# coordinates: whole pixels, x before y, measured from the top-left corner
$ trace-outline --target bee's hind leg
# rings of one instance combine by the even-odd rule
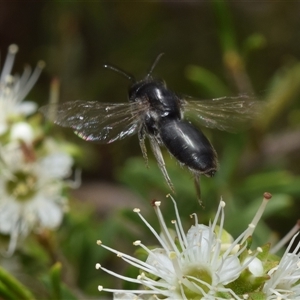
[[[201,191],[200,178],[200,174],[194,173],[194,182],[197,196],[198,200],[199,203],[201,207],[205,208],[205,207],[201,199]]]
[[[147,151],[145,143],[145,140],[146,136],[143,130],[140,130],[138,133],[139,144],[141,149],[142,153],[145,163],[146,167],[149,168],[148,160]]]
[[[159,167],[169,187],[174,194],[175,192],[174,187],[168,174],[166,169],[165,164],[161,151],[159,144],[156,139],[155,137],[149,136],[150,144],[154,155],[157,161]]]

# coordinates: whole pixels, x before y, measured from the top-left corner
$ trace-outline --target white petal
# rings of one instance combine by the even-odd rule
[[[258,277],[263,275],[264,273],[263,265],[261,261],[258,258],[254,258],[251,262],[248,267],[249,271],[255,276]],[[251,258],[251,257],[247,257],[245,261],[246,264]]]
[[[16,112],[21,114],[27,116],[31,114],[32,114],[37,111],[37,104],[35,102],[29,101],[23,101],[25,102],[21,102],[17,107],[16,105]]]
[[[196,225],[198,226],[193,226],[188,230],[187,235],[187,251],[193,253],[193,255],[197,261],[204,262],[209,262],[210,260],[211,252],[213,245],[214,240],[215,242],[214,236],[209,228],[210,227],[200,224]]]
[[[163,273],[162,276],[164,276],[163,274],[167,275],[174,274],[174,269],[172,263],[165,250],[161,248],[157,248],[153,250],[152,250],[146,261],[149,265],[153,266],[158,269],[159,269],[159,271]]]
[[[11,141],[11,142],[2,147],[0,147],[0,155],[4,165],[5,165],[5,169],[3,167],[1,171],[3,176],[7,178],[13,173],[18,170],[23,170],[21,169],[25,168],[24,161],[24,155],[22,150],[20,146],[20,142],[18,141]]]
[[[11,234],[13,231],[18,220],[19,216],[19,207],[15,201],[9,201],[11,200],[7,201],[1,205],[0,206],[0,232],[4,233],[5,234]]]
[[[202,244],[203,241],[208,241],[210,237],[210,231],[209,227],[201,224],[196,225],[198,226],[191,226],[187,233],[187,241],[189,246]]]
[[[36,203],[35,212],[36,215],[41,226],[47,228],[55,228],[59,226],[62,220],[63,216],[63,209],[58,204],[54,202],[50,199],[44,198],[40,194],[39,198],[40,197],[39,203]]]
[[[4,134],[7,130],[8,129],[7,122],[6,124],[5,120],[1,120],[0,123],[0,135]]]
[[[137,295],[129,292],[128,293],[124,292],[117,292],[119,293],[114,293],[114,295],[113,299],[116,300],[158,300],[157,296],[154,295],[144,294]],[[163,298],[165,300],[181,300],[182,298],[176,293],[174,296]]]
[[[48,178],[63,178],[69,175],[70,173],[73,162],[73,160],[71,156],[65,153],[61,152],[59,152],[51,154],[42,160],[41,161],[41,167]]]
[[[34,137],[34,133],[32,128],[28,123],[24,122],[20,122],[13,124],[11,128],[10,135],[11,140],[22,140],[27,143],[31,143],[32,142]]]
[[[225,260],[220,260],[219,263],[222,264],[221,268],[218,273],[217,276],[218,283],[225,285],[233,281],[239,277],[240,275],[241,264],[237,256],[233,255],[231,255],[227,257],[226,256]]]
[[[134,294],[130,293],[114,293],[113,299],[116,300],[141,300],[143,299]]]

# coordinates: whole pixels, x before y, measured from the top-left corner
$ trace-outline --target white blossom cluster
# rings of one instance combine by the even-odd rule
[[[224,299],[252,300],[257,299],[265,300],[300,299],[300,261],[299,254],[300,242],[291,252],[291,247],[296,238],[295,231],[299,230],[299,223],[294,229],[293,238],[283,256],[278,258],[271,254],[270,245],[267,244],[254,250],[250,250],[251,237],[270,197],[270,193],[265,193],[263,201],[254,218],[245,231],[235,240],[223,229],[225,216],[224,212],[225,202],[220,202],[214,221],[208,225],[199,224],[196,213],[191,216],[195,219],[195,224],[185,234],[180,218],[176,203],[173,199],[176,218],[172,222],[174,229],[168,228],[160,209],[160,201],[155,201],[153,206],[158,218],[161,230],[159,235],[141,214],[139,209],[134,210],[156,238],[160,245],[157,249],[149,248],[140,241],[135,241],[134,245],[141,247],[148,257],[146,262],[106,246],[99,240],[97,244],[112,252],[131,265],[139,269],[139,275],[135,278],[120,275],[97,264],[96,268],[104,271],[125,281],[137,284],[137,290],[122,290],[106,288],[102,286],[97,287],[100,291],[113,292],[115,300],[140,300],[169,299],[195,300],[205,299],[209,300]]]
[[[18,240],[27,236],[32,230],[51,229],[57,228],[60,224],[67,207],[67,199],[65,195],[67,184],[65,180],[72,173],[73,157],[67,153],[62,144],[53,139],[46,136],[43,128],[41,116],[37,114],[37,104],[33,102],[24,100],[36,82],[42,70],[44,63],[40,61],[33,72],[30,67],[26,66],[21,76],[11,74],[16,54],[19,48],[15,45],[10,45],[7,56],[0,74],[0,234],[9,235],[10,241],[6,254],[12,254],[16,248]]]

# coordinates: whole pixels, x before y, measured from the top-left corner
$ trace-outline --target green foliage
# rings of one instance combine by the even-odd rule
[[[190,92],[205,97],[217,97],[246,93],[255,96],[258,89],[257,95],[265,105],[261,114],[254,122],[252,129],[235,135],[210,131],[205,131],[219,154],[220,168],[214,178],[201,178],[202,200],[206,209],[201,208],[196,198],[192,175],[164,151],[167,169],[176,191],[175,195],[184,226],[188,228],[194,222],[188,216],[196,211],[201,223],[208,223],[214,214],[221,197],[226,203],[225,229],[233,236],[238,236],[249,224],[260,203],[264,192],[271,192],[273,197],[264,214],[264,220],[260,222],[253,238],[253,245],[263,245],[276,234],[283,235],[298,218],[300,195],[299,144],[289,140],[290,146],[278,136],[278,132],[285,134],[299,130],[300,63],[295,54],[298,46],[288,34],[286,38],[291,44],[289,53],[285,48],[273,49],[269,47],[271,35],[267,36],[265,28],[255,28],[255,22],[237,23],[238,15],[230,2],[215,0],[212,4],[189,10],[182,4],[182,11],[176,9],[173,3],[160,3],[146,7],[121,4],[112,7],[109,3],[91,5],[62,3],[44,4],[40,23],[37,27],[40,32],[38,51],[42,57],[46,56],[48,66],[47,75],[59,73],[62,78],[62,100],[102,98],[104,102],[126,102],[125,85],[122,80],[101,71],[102,62],[116,62],[129,71],[145,70],[157,52],[167,51],[165,61],[154,70],[168,81],[177,91]],[[137,275],[135,268],[127,268],[121,260],[95,244],[99,238],[108,246],[131,253],[135,250],[131,242],[142,237],[148,241],[149,231],[141,223],[130,207],[107,214],[98,214],[99,205],[82,203],[72,200],[70,211],[58,231],[49,235],[45,244],[34,234],[24,241],[24,246],[16,253],[18,269],[26,274],[27,278],[16,279],[18,272],[0,269],[0,298],[11,300],[26,299],[79,299],[100,298],[97,285],[113,287],[121,284],[110,276],[95,269],[96,263],[118,270],[129,276]],[[99,177],[111,180],[107,173],[142,198],[141,206],[146,207],[147,220],[157,228],[156,219],[149,203],[153,199],[161,199],[165,218],[170,221],[174,218],[171,201],[164,197],[170,192],[153,156],[149,154],[149,168],[146,167],[137,145],[137,139],[132,138],[132,142],[120,144],[129,149],[113,145],[92,148],[87,147],[83,156],[68,144],[63,145],[79,160],[92,178],[99,171]],[[279,150],[268,149],[270,136],[276,139]],[[202,22],[199,16],[191,17],[201,10],[209,17]],[[261,293],[255,292],[249,299],[265,299]],[[206,34],[214,37],[210,41],[213,46],[207,46]],[[78,139],[65,132],[64,139]],[[276,57],[268,63],[264,61],[267,56]],[[60,130],[49,126],[49,134]],[[123,165],[115,165],[121,158],[125,160]],[[10,265],[14,265],[14,260],[4,259]],[[176,65],[183,66],[184,71],[180,72]],[[155,245],[156,240],[149,240],[149,245]],[[288,33],[283,31],[274,35],[283,35]],[[146,254],[137,252],[137,256],[141,257]],[[31,122],[40,122],[32,117]],[[187,81],[182,78],[185,73]],[[271,23],[277,22],[277,17]]]
[[[74,296],[70,289],[66,287],[66,285],[62,282],[61,275],[62,268],[61,264],[57,262],[57,263],[54,264],[50,270],[49,275],[44,277],[43,280],[44,283],[50,293],[49,300],[51,299],[60,300],[66,299],[73,300],[77,300],[78,298]]]
[[[4,269],[0,267],[0,295],[3,299],[12,300],[17,300],[21,299],[28,300],[34,300],[35,298],[32,294],[29,289],[28,289],[10,274]]]

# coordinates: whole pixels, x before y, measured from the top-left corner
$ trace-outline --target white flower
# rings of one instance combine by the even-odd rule
[[[37,105],[33,102],[27,101],[23,101],[37,80],[44,66],[44,62],[39,62],[37,66],[33,72],[31,72],[31,68],[27,65],[21,77],[11,75],[11,73],[14,61],[18,48],[16,45],[11,45],[8,50],[7,58],[6,58],[0,77],[0,135],[6,132],[9,126],[9,122],[11,119],[29,115],[36,111]]]
[[[270,279],[265,284],[263,289],[267,296],[268,300],[277,300],[290,299],[288,300],[300,299],[300,255],[299,251],[300,247],[300,243],[296,246],[292,253],[289,253],[297,235],[295,235],[290,243],[278,265],[270,270],[268,273],[270,275]]]
[[[237,294],[234,289],[235,283],[242,274],[247,286],[255,288],[262,275],[262,262],[257,257],[263,250],[259,248],[253,252],[247,250],[247,240],[253,232],[259,218],[260,209],[249,226],[237,239],[233,240],[223,228],[224,222],[224,211],[225,203],[221,201],[213,223],[208,226],[198,224],[198,218],[194,213],[195,223],[185,235],[175,201],[171,198],[174,204],[176,219],[172,223],[175,227],[177,240],[173,239],[161,213],[159,201],[154,202],[154,207],[162,232],[160,236],[149,223],[142,216],[139,209],[134,210],[139,216],[159,242],[162,247],[151,250],[140,241],[135,241],[134,245],[142,247],[148,254],[146,262],[140,260],[124,253],[120,252],[98,242],[104,248],[115,253],[125,261],[139,269],[141,273],[136,279],[117,274],[97,264],[96,268],[129,282],[137,283],[145,288],[127,291],[106,288],[99,286],[99,291],[114,292],[114,299],[207,299],[211,300],[222,299],[249,299],[249,294]],[[262,209],[269,200],[264,198]],[[233,241],[228,244],[228,240]]]
[[[37,230],[45,228],[53,229],[60,225],[64,213],[66,208],[66,200],[63,194],[63,189],[67,186],[63,179],[70,174],[73,160],[68,154],[59,150],[58,145],[53,151],[47,152],[42,156],[37,154],[34,149],[17,141],[13,141],[8,144],[0,146],[0,171],[1,175],[0,180],[0,231],[1,233],[10,235],[10,242],[8,250],[8,255],[14,251],[19,236],[24,237],[32,230]]]
[[[33,129],[28,123],[24,122],[19,122],[12,124],[12,125],[10,129],[10,140],[12,141],[21,140],[28,144],[32,143],[34,138],[34,134]]]

